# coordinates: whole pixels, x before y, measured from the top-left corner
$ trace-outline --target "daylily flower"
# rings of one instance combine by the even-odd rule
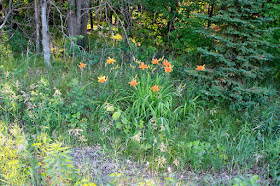
[[[148,68],[148,66],[142,62],[139,66],[139,68],[143,69],[143,70],[147,68]]]
[[[173,71],[173,68],[174,64],[173,66],[169,65],[170,66],[165,66],[164,69],[165,69],[165,73],[169,73]]]
[[[203,66],[198,66],[198,64],[196,70],[203,71],[204,71],[205,67],[205,63]]]
[[[116,60],[112,58],[108,57],[107,62],[106,60],[106,64],[114,64],[115,61],[116,63]]]
[[[152,62],[152,64],[159,64],[158,61],[158,59],[153,59]]]
[[[153,91],[153,92],[160,91],[159,86],[157,85],[155,85],[152,87]]]
[[[87,64],[80,62],[80,65],[77,66],[81,69],[86,68],[86,66]]]
[[[166,67],[171,65],[171,62],[169,62],[166,60],[164,60],[163,63],[164,67],[165,65]]]
[[[108,79],[108,75],[107,77],[105,76],[101,76],[99,77],[98,78],[98,82],[103,83],[107,81]]]
[[[133,78],[134,79],[130,82],[127,83],[131,85],[129,86],[134,86],[134,87],[140,83],[141,82],[137,82],[137,80]]]

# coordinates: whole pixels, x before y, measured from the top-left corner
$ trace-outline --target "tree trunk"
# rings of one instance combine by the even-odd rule
[[[45,0],[41,0],[41,10],[42,28],[42,43],[44,55],[44,62],[45,64],[48,68],[52,68],[50,60],[50,51],[49,36],[47,16],[47,1]]]
[[[90,6],[90,4],[89,0],[83,0],[81,6],[81,17],[80,22],[81,22],[80,26],[79,35],[82,35],[83,37],[84,38],[79,41],[79,44],[84,47],[86,46],[87,36],[87,28],[89,16],[88,14],[89,10],[88,9]]]
[[[215,2],[212,2],[212,4],[209,4],[208,11],[208,15],[210,18],[213,17],[213,13],[215,4]],[[211,24],[211,20],[208,20],[208,24],[207,27],[210,28]]]
[[[77,4],[76,13],[77,25],[74,25],[77,27],[78,31],[77,35],[78,34],[81,34],[79,33],[81,26],[81,19],[82,21],[81,17],[82,9],[81,11],[82,5],[82,0],[76,0],[76,6]]]
[[[88,17],[88,9],[90,5],[89,0],[68,0],[70,8],[69,7],[69,11],[67,21],[68,32],[69,36],[73,36],[75,37],[78,35],[82,35],[83,37],[83,39],[78,39],[77,44],[84,47],[86,43],[87,31]]]
[[[94,12],[90,11],[90,20],[91,30],[93,33],[93,13]],[[90,9],[92,7],[92,3],[90,1]]]
[[[34,3],[35,17],[36,33],[36,53],[39,54],[40,52],[40,20],[38,6],[37,4],[37,0],[34,0]]]
[[[67,21],[68,33],[69,36],[76,36],[77,34],[77,17],[75,12],[76,12],[75,8],[76,10],[75,0],[68,0],[70,8],[69,9]]]
[[[178,9],[177,9],[179,6],[179,1],[177,0],[171,5],[171,10],[169,16],[170,16],[169,19],[167,26],[168,32],[167,30],[167,34],[175,29],[174,23],[177,17]]]

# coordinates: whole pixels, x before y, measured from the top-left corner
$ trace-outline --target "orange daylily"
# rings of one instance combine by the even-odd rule
[[[205,63],[203,66],[198,66],[198,64],[196,70],[203,71],[204,71],[205,67]]]
[[[152,62],[152,64],[159,64],[158,61],[158,59],[153,59]]]
[[[173,71],[173,68],[174,64],[173,66],[169,65],[170,66],[165,66],[164,69],[165,69],[165,73],[169,73]]]
[[[108,79],[108,75],[107,77],[105,76],[101,76],[99,77],[98,78],[98,82],[103,83],[107,81]]]
[[[164,66],[170,66],[171,64],[171,62],[169,62],[166,60],[164,60],[163,63]]]
[[[131,85],[129,86],[134,86],[134,87],[140,83],[141,82],[137,82],[137,80],[133,78],[134,79],[130,82],[127,83]]]
[[[155,85],[152,87],[153,91],[153,92],[160,91],[159,86],[157,85]]]
[[[80,65],[77,66],[81,69],[86,68],[86,66],[87,64],[80,62]]]
[[[114,64],[115,61],[116,63],[116,60],[112,58],[108,57],[107,62],[106,60],[106,64]]]
[[[148,68],[148,66],[142,62],[139,66],[139,68],[143,69],[143,70],[147,68]]]

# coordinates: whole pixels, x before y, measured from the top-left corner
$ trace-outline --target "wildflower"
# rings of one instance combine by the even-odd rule
[[[79,136],[82,131],[83,133],[83,130],[81,129],[70,129],[68,132],[69,134],[75,136],[75,137]]]
[[[132,139],[136,140],[139,144],[141,140],[141,132],[139,132],[139,133],[132,137]]]
[[[53,88],[55,89],[55,93],[52,95],[55,96],[58,95],[56,96],[61,96],[61,93],[59,89]]]
[[[108,75],[107,77],[105,76],[101,76],[99,77],[98,78],[98,82],[104,83],[105,82],[108,80]]]
[[[198,64],[196,70],[203,71],[204,71],[205,67],[205,63],[203,66],[198,66]]]
[[[165,66],[164,69],[165,69],[165,73],[169,73],[173,71],[173,68],[174,64],[173,66],[169,65],[170,66]]]
[[[167,168],[168,172],[169,173],[173,172],[172,171],[171,167],[169,167]]]
[[[77,66],[81,69],[87,68],[86,67],[87,64],[80,62],[80,65]]]
[[[147,68],[148,68],[148,66],[142,62],[139,66],[139,68],[141,68],[143,70]]]
[[[155,85],[152,87],[153,91],[153,92],[160,91],[159,86],[157,85]]]
[[[158,148],[161,152],[166,152],[167,150],[167,148],[163,142],[162,142]]]
[[[140,83],[139,81],[137,84],[137,80],[133,78],[134,79],[130,82],[127,83],[131,85],[129,86],[134,86],[134,87]]]
[[[149,166],[149,162],[147,162],[146,164],[147,168]]]
[[[171,62],[168,62],[166,59],[165,61],[164,59],[163,64],[165,67],[171,66]]]
[[[86,142],[87,140],[84,135],[80,135],[82,136],[79,136],[79,141],[82,142]]]
[[[166,163],[166,160],[164,156],[160,157],[157,157],[155,160],[158,164],[159,167],[164,168],[164,164]]]
[[[153,59],[152,62],[152,64],[159,64],[158,61],[158,59]]]
[[[157,139],[155,137],[154,141],[153,146],[157,143]]]
[[[107,62],[106,60],[106,64],[114,64],[115,61],[116,63],[116,60],[112,58],[108,57]]]
[[[173,162],[176,166],[177,167],[178,167],[180,163],[176,157]]]

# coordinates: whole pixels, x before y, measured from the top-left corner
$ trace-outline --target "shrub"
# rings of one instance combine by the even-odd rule
[[[262,29],[266,23],[271,20],[261,15],[262,7],[264,0],[243,1],[228,0],[219,2],[219,13],[211,18],[203,15],[198,16],[212,22],[212,27],[198,31],[213,41],[212,46],[201,48],[198,49],[201,55],[202,60],[201,64],[206,64],[206,69],[203,74],[197,73],[193,75],[201,79],[207,85],[206,88],[200,91],[204,96],[218,100],[223,99],[231,102],[233,107],[240,109],[252,106],[257,103],[265,101],[270,93],[267,89],[262,87],[264,80],[271,75],[271,68],[269,68],[269,62],[274,57],[266,51],[272,45],[267,41],[263,39],[262,34],[266,32],[272,32],[268,29]]]

